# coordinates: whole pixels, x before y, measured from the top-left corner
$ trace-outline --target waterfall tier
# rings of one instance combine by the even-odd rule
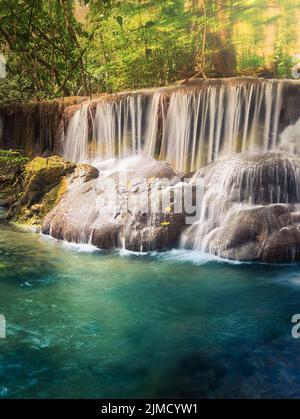
[[[64,158],[79,162],[84,162],[107,158],[141,154],[170,162],[177,171],[192,172],[224,155],[258,149],[265,151],[275,149],[279,143],[281,131],[300,117],[300,109],[295,110],[291,104],[299,93],[300,86],[299,82],[270,80],[244,79],[213,80],[201,81],[184,86],[104,96],[100,99],[85,103],[75,114],[70,122],[68,132],[64,142]]]
[[[278,152],[269,152],[256,154],[243,154],[221,159],[197,171],[191,179],[185,179],[173,170],[169,163],[156,160],[150,157],[135,156],[103,163],[97,175],[91,177],[88,165],[77,165],[77,172],[87,172],[88,176],[74,174],[69,180],[69,187],[56,206],[45,218],[42,228],[43,233],[71,242],[91,244],[103,249],[122,248],[135,251],[147,251],[168,249],[179,245],[183,248],[196,250],[235,260],[273,262],[290,262],[300,260],[300,159]],[[196,196],[199,200],[195,218],[190,222],[192,213],[177,205],[180,197]],[[202,188],[202,194],[197,193],[198,187]]]
[[[195,178],[202,177],[205,187],[205,191],[199,220],[184,231],[181,240],[182,247],[199,250],[232,259],[245,260],[261,260],[267,262],[293,261],[300,258],[300,232],[299,215],[300,193],[300,162],[298,158],[293,158],[286,154],[277,152],[269,152],[262,154],[237,155],[227,159],[221,159],[202,169],[195,174]]]

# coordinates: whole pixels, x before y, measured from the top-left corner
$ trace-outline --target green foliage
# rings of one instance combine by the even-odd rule
[[[193,51],[189,38],[182,27],[184,18],[178,15],[180,11],[171,4],[167,10],[166,5],[159,4],[155,7],[151,6],[153,2],[143,3],[143,7],[129,2],[124,2],[123,6],[117,10],[122,13],[122,25],[120,25],[121,16],[117,16],[120,20],[114,19],[114,13],[96,30],[92,52],[97,50],[98,44],[98,53],[93,55],[91,59],[94,63],[96,73],[102,85],[102,90],[109,91],[166,84],[175,79],[180,77],[182,72],[186,74],[187,63],[191,62]],[[195,70],[192,63],[191,73]]]
[[[20,98],[27,94],[39,96],[42,91],[43,96],[62,95],[73,93],[83,85],[87,85],[87,73],[84,62],[84,51],[81,46],[79,37],[88,36],[82,32],[82,28],[75,18],[72,0],[53,0],[49,1],[25,0],[0,0],[1,19],[0,34],[0,43],[2,52],[7,56],[8,75],[7,86],[12,85],[13,94],[11,98]],[[2,82],[2,88],[5,94],[5,86]],[[18,83],[18,91],[13,87]]]
[[[276,47],[276,51],[274,63],[276,68],[278,78],[290,78],[291,74],[291,69],[293,66],[293,58],[287,54],[280,44]]]
[[[264,58],[251,52],[243,51],[243,54],[241,54],[239,62],[239,66],[238,68],[240,72],[244,74],[248,74],[250,72],[255,73],[255,71],[264,67]]]
[[[16,169],[14,168],[21,167],[22,167],[27,164],[29,160],[25,157],[21,155],[18,151],[14,150],[0,150],[0,164],[1,174],[6,171],[12,171]]]
[[[300,0],[83,0],[0,0],[1,19],[0,23],[0,50],[7,58],[8,79],[0,80],[0,104],[15,101],[72,95],[88,95],[95,93],[164,85],[199,74],[199,76],[243,74],[251,75],[266,67],[277,77],[290,77],[293,55],[300,53],[298,26],[300,15]]]

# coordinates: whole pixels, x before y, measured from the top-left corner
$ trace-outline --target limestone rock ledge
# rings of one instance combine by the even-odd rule
[[[300,260],[300,158],[281,152],[268,153],[237,155],[222,159],[207,166],[195,174],[192,182],[203,181],[204,191],[200,217],[193,225],[187,226],[185,214],[174,212],[175,189],[182,181],[182,174],[176,173],[167,162],[151,160],[136,163],[127,174],[128,180],[126,187],[118,184],[115,192],[119,201],[130,199],[132,206],[128,212],[118,212],[108,206],[105,184],[107,180],[115,181],[123,175],[119,169],[102,172],[87,164],[75,164],[56,156],[45,158],[38,157],[27,163],[14,154],[17,164],[11,172],[1,170],[0,183],[0,194],[5,189],[6,197],[1,204],[9,208],[8,219],[34,227],[55,238],[80,243],[89,243],[103,249],[123,247],[129,250],[140,251],[162,250],[180,245],[188,249],[200,250],[228,259],[272,263],[288,263]],[[144,204],[148,199],[154,182],[159,192],[150,198],[161,210],[154,213],[144,210]],[[170,193],[170,206],[163,209],[161,202],[164,193]],[[163,183],[163,179],[171,180],[168,186]]]
[[[269,263],[288,263],[300,260],[300,162],[299,158],[280,152],[268,152],[243,155],[237,155],[217,161],[200,170],[197,175],[203,178],[205,189],[202,216],[199,221],[185,231],[183,240],[185,247],[201,250],[228,259],[244,261],[253,261]]]
[[[185,220],[184,214],[174,212],[174,195],[170,193],[171,203],[166,208],[162,208],[162,197],[165,192],[169,191],[167,186],[163,183],[162,179],[174,180],[174,184],[180,182],[179,176],[167,162],[144,159],[126,172],[127,180],[126,184],[119,183],[119,179],[123,179],[124,174],[119,168],[106,174],[100,174],[97,179],[92,179],[84,183],[80,182],[73,185],[64,195],[58,204],[47,216],[42,226],[42,232],[58,239],[80,243],[89,243],[103,249],[123,248],[133,251],[141,251],[164,250],[177,245]],[[124,211],[117,209],[120,202],[131,202],[130,208]],[[150,212],[145,206],[145,202],[150,202],[160,210]],[[153,197],[151,192],[155,183],[157,192]],[[116,200],[111,199],[115,193]]]
[[[18,194],[14,196],[13,200],[4,204],[9,207],[7,217],[10,221],[34,227],[39,230],[45,217],[59,201],[68,188],[71,180],[79,180],[84,181],[85,177],[98,176],[98,170],[88,165],[79,165],[69,162],[58,156],[53,156],[48,158],[36,157],[24,166],[22,171],[19,175],[18,184]]]

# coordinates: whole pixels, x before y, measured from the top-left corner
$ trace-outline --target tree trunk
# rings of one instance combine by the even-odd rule
[[[201,10],[203,22],[201,26],[202,40],[202,44],[198,49],[196,58],[198,70],[197,76],[202,74],[204,78],[206,73],[210,73],[215,76],[232,76],[236,74],[236,68],[237,64],[235,48],[232,41],[232,26],[230,20],[230,1],[224,0],[216,0],[208,2],[204,0],[191,0],[189,4],[191,8]],[[212,25],[212,18],[216,18],[216,25]]]
[[[236,74],[236,68],[237,64],[236,53],[235,48],[232,41],[232,25],[230,21],[230,2],[223,0],[217,0],[216,3],[219,31],[210,35],[211,41],[214,52],[212,57],[213,69],[217,74],[224,76],[232,76]]]
[[[268,6],[266,9],[266,20],[272,19],[276,19],[270,23],[265,25],[264,44],[264,49],[263,53],[265,58],[265,64],[267,69],[274,72],[274,61],[276,41],[278,36],[279,24],[279,18],[281,11],[278,2],[273,0],[270,0],[267,2]]]

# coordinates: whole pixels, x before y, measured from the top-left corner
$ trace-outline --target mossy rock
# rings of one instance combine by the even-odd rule
[[[30,161],[26,166],[25,170],[27,174],[31,174],[36,173],[43,171],[48,171],[46,172],[52,171],[57,169],[62,170],[70,170],[70,167],[73,170],[76,166],[75,164],[65,160],[61,157],[57,156],[51,156],[53,157],[45,158],[41,157],[37,157]]]
[[[74,172],[76,165],[57,156],[53,156],[48,158],[36,157],[26,165],[25,169],[24,192],[20,202],[21,205],[33,205],[38,202],[53,188],[60,184],[62,177],[66,176]]]
[[[13,206],[10,217],[13,221],[23,224],[32,225],[38,227],[42,222],[44,218],[48,213],[57,203],[68,187],[68,182],[67,177],[74,172],[76,168],[76,164],[69,162],[58,156],[53,156],[48,158],[36,157],[26,165],[24,170],[25,176],[23,184],[23,191],[18,202]]]
[[[38,229],[46,216],[58,203],[68,188],[75,183],[83,183],[89,181],[98,177],[98,170],[87,164],[75,164],[65,160],[61,157],[57,156],[52,156],[47,158],[37,157],[30,161],[23,162],[21,174],[14,175],[18,180],[18,186],[13,197],[10,197],[8,208],[10,208],[7,215],[8,219],[20,225],[33,226]],[[0,199],[1,197],[1,188],[0,190]]]
[[[19,224],[25,224],[34,226],[39,227],[46,216],[56,205],[59,201],[62,196],[68,188],[68,181],[66,177],[62,177],[59,184],[55,186],[48,192],[43,196],[40,202],[33,205],[29,206],[20,207],[19,213],[13,218],[18,221]]]

